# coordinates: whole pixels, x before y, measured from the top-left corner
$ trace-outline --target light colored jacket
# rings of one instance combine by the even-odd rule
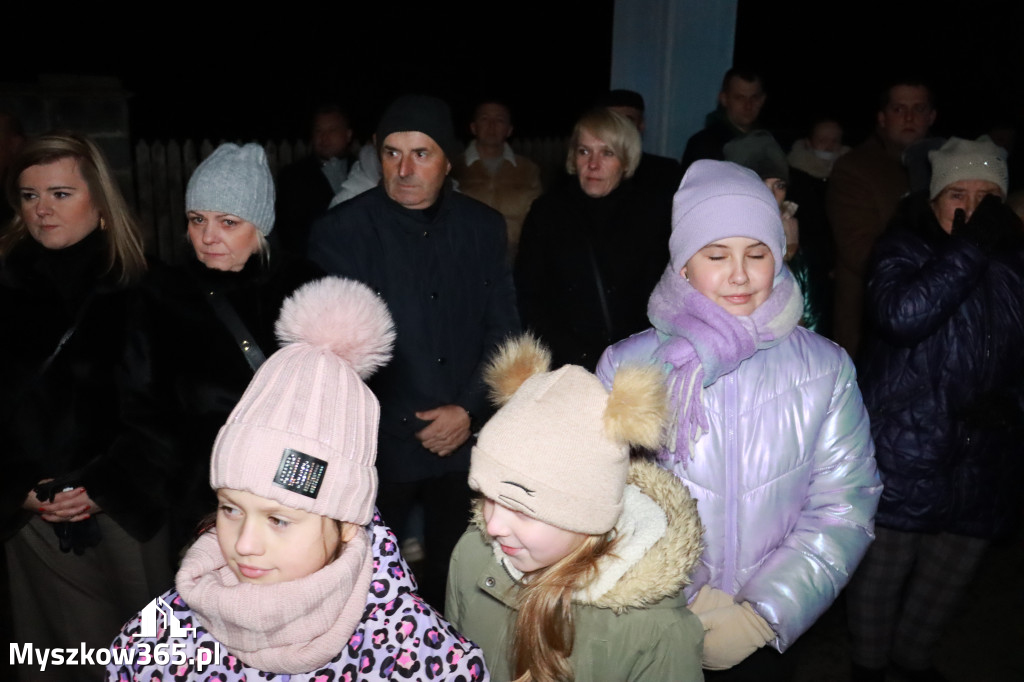
[[[570,660],[576,680],[671,680],[675,682],[701,681],[702,625],[686,607],[686,599],[681,591],[700,554],[701,528],[694,501],[677,481],[653,463],[636,461],[631,466],[623,513],[616,528],[620,538],[613,555],[598,562],[598,575],[586,593],[577,592],[573,606],[575,641]],[[445,613],[452,623],[482,648],[494,680],[511,680],[508,659],[509,630],[514,620],[519,584],[496,558],[479,511],[452,555]],[[645,542],[639,538],[653,527],[658,529]]]
[[[711,585],[750,603],[778,635],[771,645],[783,652],[831,605],[850,577],[873,538],[873,518],[881,491],[867,417],[850,358],[837,345],[799,326],[778,345],[757,352],[703,391],[703,404],[711,428],[696,444],[692,461],[671,466],[696,500],[705,530],[705,550],[687,593],[692,596],[703,584]],[[649,364],[664,337],[651,328],[607,349],[596,370],[607,387],[620,364]]]

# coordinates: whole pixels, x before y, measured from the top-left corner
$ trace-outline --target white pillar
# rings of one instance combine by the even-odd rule
[[[679,159],[689,136],[703,128],[706,115],[715,108],[722,77],[732,65],[736,20],[737,0],[615,0],[610,88],[635,90],[644,96],[646,108],[645,150]]]

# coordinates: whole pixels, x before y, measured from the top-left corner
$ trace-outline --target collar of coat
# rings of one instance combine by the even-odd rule
[[[696,503],[682,484],[673,474],[650,462],[636,460],[630,466],[623,512],[613,531],[620,537],[614,553],[601,561],[594,581],[576,593],[574,600],[582,604],[611,609],[618,613],[634,608],[645,608],[666,598],[677,595],[690,581],[690,576],[701,556],[703,528],[698,517]],[[486,531],[480,505],[475,505],[473,520],[486,543],[493,543]],[[500,549],[496,549],[496,557],[512,580],[520,580],[523,574],[501,560]],[[514,609],[515,590],[506,593],[502,601]]]

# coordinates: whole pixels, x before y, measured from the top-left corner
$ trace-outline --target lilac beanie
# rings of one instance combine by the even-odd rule
[[[289,507],[361,525],[370,523],[377,490],[376,457],[380,404],[363,380],[389,361],[395,336],[393,321],[384,302],[362,283],[335,277],[329,277],[304,285],[285,301],[275,330],[284,346],[263,363],[215,440],[211,463],[211,487],[248,491]]]
[[[776,276],[781,270],[786,247],[786,239],[777,202],[772,193],[755,172],[734,163],[710,160],[698,160],[689,167],[673,199],[672,228],[669,244],[672,270],[679,272],[697,251],[716,240],[737,237],[746,237],[763,242],[773,254]]]

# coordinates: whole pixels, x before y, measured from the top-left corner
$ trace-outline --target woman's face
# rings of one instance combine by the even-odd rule
[[[222,554],[228,566],[241,583],[271,584],[295,580],[312,574],[329,564],[339,545],[352,539],[359,527],[352,524],[343,524],[340,534],[335,521],[319,515],[287,507],[276,501],[248,492],[224,488],[217,491],[218,509],[216,523],[217,537]]]
[[[486,532],[499,543],[502,551],[510,564],[522,572],[527,573],[545,568],[563,559],[576,549],[587,536],[583,534],[559,528],[503,506],[489,499],[485,499],[483,505],[483,516],[486,523]]]
[[[953,183],[944,188],[932,202],[933,211],[942,229],[949,235],[952,231],[954,218],[956,209],[963,209],[966,215],[966,221],[970,219],[978,205],[987,195],[994,194],[1002,198],[1003,193],[1000,187],[993,182],[981,180],[961,180]]]
[[[250,256],[258,251],[259,247],[258,231],[253,224],[235,215],[213,211],[188,211],[188,234],[198,260],[211,269],[236,272],[243,269]]]
[[[589,197],[598,198],[608,195],[620,184],[624,175],[623,163],[612,148],[583,128],[580,132],[579,141],[575,151],[575,165],[581,188]]]
[[[680,272],[695,289],[733,315],[740,316],[749,316],[769,297],[773,289],[774,273],[774,258],[768,246],[759,241],[744,237],[731,237],[713,242],[702,248],[689,259]]]
[[[31,166],[22,171],[19,177],[20,210],[22,219],[26,225],[31,236],[46,249],[62,249],[78,243],[96,229],[100,220],[100,213],[93,202],[90,190],[79,169],[79,160],[73,157],[66,157],[47,164]]]

